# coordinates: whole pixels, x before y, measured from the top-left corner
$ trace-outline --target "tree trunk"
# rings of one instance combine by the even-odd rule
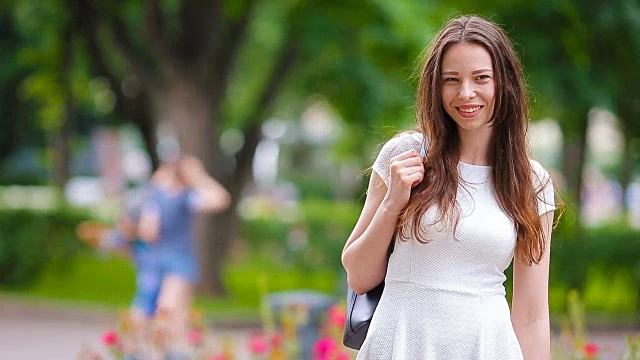
[[[166,122],[170,124],[180,143],[182,153],[198,157],[204,164],[208,173],[215,177],[218,172],[216,168],[217,144],[217,133],[214,106],[217,102],[206,96],[206,92],[201,91],[196,82],[190,82],[183,79],[176,79],[154,97],[154,112],[159,122]],[[231,207],[223,213],[215,216],[203,215],[197,218],[196,235],[198,242],[198,251],[201,269],[201,279],[197,289],[199,293],[210,295],[224,295],[224,288],[222,278],[222,262],[229,246],[234,236],[233,231],[237,225],[235,207],[238,198],[232,194],[233,198]]]
[[[199,289],[200,293],[221,295],[225,293],[221,275],[222,266],[231,242],[236,238],[240,227],[240,220],[236,210],[239,201],[244,187],[249,181],[252,175],[252,164],[257,146],[262,137],[262,121],[265,117],[265,114],[277,96],[278,90],[296,58],[297,50],[295,41],[288,41],[284,47],[256,106],[248,119],[249,128],[244,132],[245,138],[244,146],[236,157],[236,165],[234,171],[225,173],[231,173],[221,181],[230,193],[232,200],[229,208],[215,219],[215,222],[203,227],[202,231],[211,235],[217,241],[209,243],[205,241],[204,243],[211,251],[206,253],[209,257],[208,263],[203,265],[203,269],[215,275],[210,282],[201,282]],[[213,172],[218,175],[223,172]]]
[[[68,109],[74,105],[65,105],[66,110],[65,118],[62,125],[53,136],[54,159],[53,164],[53,181],[55,186],[61,189],[66,185],[70,177],[70,150],[69,146],[71,138],[71,128],[73,112],[73,109]]]
[[[228,209],[215,216],[200,216],[197,222],[197,233],[201,270],[201,280],[196,291],[201,294],[221,296],[226,293],[222,275],[223,265],[230,246],[237,237],[240,226],[240,220],[236,210],[245,185],[250,180],[253,157],[256,148],[261,138],[261,123],[254,120],[245,135],[245,144],[238,157],[234,171],[221,171],[218,164],[223,164],[217,157],[217,121],[216,100],[211,100],[201,92],[196,84],[190,84],[185,81],[176,81],[156,97],[154,111],[159,119],[170,122],[178,135],[184,153],[199,157],[204,163],[208,171],[224,185],[231,195],[231,203]],[[222,178],[223,173],[231,174]]]
[[[564,129],[565,138],[563,152],[563,156],[562,171],[566,181],[566,186],[565,203],[575,209],[575,222],[579,229],[581,225],[580,211],[581,205],[581,198],[583,179],[583,172],[586,153],[585,149],[586,143],[586,136],[588,124],[587,114],[588,110],[584,109],[585,110],[576,112],[577,116],[572,123],[577,125],[568,130]]]
[[[76,108],[71,88],[71,74],[73,62],[73,50],[71,40],[64,43],[63,57],[61,63],[60,78],[65,100],[64,112],[61,125],[58,128],[54,135],[53,142],[54,153],[53,170],[53,179],[56,186],[62,189],[67,183],[70,177],[70,156],[71,158],[70,144],[72,133],[72,127],[75,122]],[[69,37],[72,31],[67,31],[65,37]]]
[[[155,124],[154,119],[150,114],[146,99],[146,95],[141,94],[135,99],[130,102],[132,122],[137,126],[142,136],[145,148],[151,160],[152,169],[155,170],[159,167],[160,161],[157,150],[156,123]]]
[[[633,160],[632,137],[628,132],[624,132],[623,154],[620,168],[619,179],[621,187],[621,194],[622,214],[624,221],[628,221],[628,203],[626,200],[627,189],[632,180],[633,176],[634,162]]]
[[[619,100],[618,111],[619,122],[621,126],[621,132],[623,136],[623,152],[619,175],[619,180],[621,187],[621,193],[622,215],[624,221],[628,221],[629,204],[626,200],[626,196],[628,187],[633,180],[635,164],[634,147],[634,139],[637,138],[637,126],[632,119],[636,119],[638,114],[640,114],[640,102],[634,101],[630,99]]]
[[[239,219],[236,210],[238,198],[234,197],[230,206],[226,211],[217,215],[212,219],[207,219],[201,218],[198,224],[198,235],[202,239],[200,248],[202,277],[196,291],[201,294],[216,296],[226,296],[227,290],[222,275],[224,263],[229,248],[232,242],[236,239],[239,226]]]
[[[210,254],[209,264],[211,273],[216,274],[221,274],[228,250],[233,241],[237,239],[241,223],[240,218],[237,212],[237,206],[241,198],[245,185],[250,182],[252,174],[252,166],[253,160],[257,146],[261,139],[261,122],[254,120],[245,134],[245,143],[236,160],[235,168],[225,177],[221,179],[222,184],[226,187],[231,196],[231,204],[227,210],[214,219],[209,230],[218,238],[218,243],[220,251],[212,251]],[[226,292],[221,276],[217,278],[212,278],[210,283],[201,283],[199,290],[203,293],[220,295],[224,295]]]

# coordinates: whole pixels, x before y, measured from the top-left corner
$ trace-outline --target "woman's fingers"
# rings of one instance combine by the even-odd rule
[[[398,173],[410,168],[415,169],[419,171],[423,171],[424,168],[422,163],[420,159],[407,159],[400,161],[395,162],[391,165],[390,170],[391,174],[393,174]]]
[[[398,174],[400,182],[402,183],[403,187],[413,187],[423,180],[424,172],[424,168],[421,166],[411,166],[400,170]]]
[[[409,188],[417,185],[422,179],[424,171],[423,161],[419,154],[416,150],[409,150],[398,155],[392,158],[390,168],[392,179],[399,180],[402,188]]]
[[[423,160],[420,155],[416,150],[409,150],[396,156],[391,159],[389,188],[386,197],[389,201],[388,205],[393,209],[400,210],[405,207],[409,200],[411,189],[422,181],[424,176],[424,169]]]

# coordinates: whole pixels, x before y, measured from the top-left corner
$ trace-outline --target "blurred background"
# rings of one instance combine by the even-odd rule
[[[96,250],[78,239],[76,228],[84,219],[112,223],[118,215],[128,190],[144,182],[158,165],[162,145],[177,139],[183,151],[201,158],[207,169],[232,193],[232,206],[222,214],[200,219],[198,230],[203,273],[196,304],[215,326],[262,323],[261,303],[267,294],[304,289],[329,296],[339,304],[347,287],[339,255],[363,204],[369,168],[383,142],[398,131],[415,127],[413,107],[418,59],[435,32],[448,18],[465,13],[482,14],[505,27],[523,61],[531,102],[529,138],[534,157],[550,171],[567,206],[553,239],[550,290],[552,321],[556,335],[572,325],[572,304],[584,311],[581,318],[593,331],[636,331],[640,325],[640,74],[640,3],[635,0],[444,1],[224,0],[5,0],[0,6],[0,300],[2,308],[34,315],[27,307],[83,310],[80,322],[99,312],[108,314],[96,321],[107,322],[113,312],[128,305],[134,289],[133,265],[126,255]],[[12,326],[26,322],[16,317]]]

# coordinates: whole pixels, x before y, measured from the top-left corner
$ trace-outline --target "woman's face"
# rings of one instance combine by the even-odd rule
[[[442,100],[445,110],[455,122],[460,132],[465,133],[490,136],[493,128],[488,124],[493,114],[495,99],[495,85],[491,55],[482,46],[472,43],[457,43],[447,49],[443,56],[441,77],[442,85]]]

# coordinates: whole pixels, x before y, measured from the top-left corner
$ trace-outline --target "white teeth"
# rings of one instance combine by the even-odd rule
[[[479,105],[478,107],[468,108],[464,109],[460,108],[460,111],[466,113],[472,113],[480,110],[481,107]]]

